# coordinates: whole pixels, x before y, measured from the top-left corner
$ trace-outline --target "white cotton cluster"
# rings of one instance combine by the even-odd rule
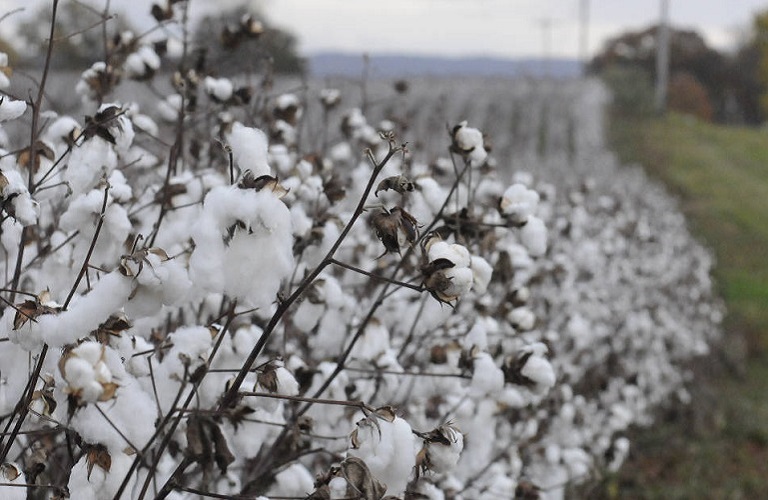
[[[204,86],[206,93],[217,101],[221,102],[225,102],[232,98],[234,87],[231,81],[227,78],[215,78],[208,75],[204,80]]]
[[[339,89],[333,88],[324,88],[320,90],[320,98],[321,102],[326,108],[330,108],[336,106],[340,102],[341,98],[341,93]]]
[[[537,191],[531,189],[520,183],[516,183],[509,186],[502,196],[500,203],[500,208],[503,214],[509,218],[514,224],[523,224],[527,222],[529,217],[536,213],[540,197]]]
[[[539,257],[546,254],[548,238],[547,229],[545,223],[539,218],[535,216],[529,216],[525,225],[520,228],[520,237],[523,244],[529,252],[532,257]]]
[[[470,262],[470,268],[473,274],[473,288],[477,294],[483,294],[486,292],[491,280],[493,272],[493,268],[484,257],[473,255]]]
[[[441,291],[447,296],[452,297],[458,297],[467,293],[471,289],[474,278],[472,271],[469,266],[471,265],[471,257],[467,248],[459,244],[453,244],[443,241],[438,241],[428,245],[427,254],[429,262],[434,262],[440,259],[445,259],[454,265],[450,268],[439,271],[450,283],[446,289]]]
[[[464,437],[460,430],[455,426],[450,424],[444,424],[431,433],[436,435],[431,438],[425,439],[421,454],[426,458],[425,466],[430,470],[439,474],[451,472],[456,466],[459,460],[464,447]]]
[[[268,146],[266,134],[259,129],[245,126],[239,122],[235,122],[232,126],[231,132],[227,136],[227,140],[232,150],[233,156],[235,163],[242,171],[250,170],[256,178],[270,174],[270,168],[268,164]]]
[[[463,121],[453,129],[453,140],[455,148],[462,154],[465,155],[467,159],[473,167],[483,164],[487,158],[488,154],[484,146],[484,140],[482,132],[475,128],[469,127],[467,121]]]
[[[138,261],[127,261],[126,264],[131,267],[134,278],[134,290],[128,302],[125,306],[125,311],[131,318],[139,318],[153,315],[160,311],[163,305],[169,306],[182,303],[187,297],[192,283],[188,277],[186,268],[176,259],[171,259],[160,253],[147,252],[146,256],[142,256]]]
[[[5,206],[6,202],[13,208],[12,213],[13,218],[23,226],[34,224],[37,220],[40,211],[38,203],[31,197],[26,183],[19,172],[15,170],[0,170],[0,198]]]
[[[66,392],[75,396],[80,400],[87,403],[91,403],[101,400],[104,395],[106,400],[113,396],[117,385],[113,383],[112,374],[104,361],[105,346],[97,342],[84,342],[70,351],[60,367],[62,375],[67,383]]]
[[[536,343],[527,347],[526,351],[531,353],[522,369],[520,373],[529,380],[534,383],[534,392],[539,393],[546,392],[555,385],[556,379],[556,375],[552,366],[545,356],[548,350],[545,344],[541,343]]]
[[[190,277],[195,285],[209,291],[226,293],[266,312],[274,301],[282,280],[288,276],[293,268],[293,239],[290,210],[268,189],[257,191],[230,186],[213,188],[205,198],[203,211],[191,236],[196,244],[190,260]],[[230,230],[234,233],[229,237]]]
[[[393,495],[400,495],[405,489],[415,464],[415,455],[414,451],[415,439],[410,426],[406,421],[399,417],[394,417],[393,421],[376,415],[371,416],[358,422],[356,431],[353,436],[353,444],[347,451],[348,455],[362,459],[376,478],[387,486],[387,493]]]
[[[75,92],[80,95],[84,103],[89,102],[95,102],[99,100],[100,96],[100,90],[97,82],[106,77],[107,73],[111,70],[104,61],[97,61],[82,73],[75,87]]]
[[[182,108],[183,100],[183,96],[177,93],[175,94],[170,94],[158,103],[157,107],[157,111],[161,119],[167,122],[175,122],[177,121]]]
[[[497,367],[492,356],[486,352],[478,352],[473,356],[472,363],[472,377],[470,385],[472,395],[476,397],[482,397],[493,396],[499,393],[504,386],[504,375],[501,369]]]
[[[141,79],[147,78],[151,76],[160,68],[161,64],[160,58],[151,46],[147,45],[141,45],[136,51],[128,55],[123,65],[123,68],[128,78]]]
[[[114,497],[133,462],[135,456],[130,456],[120,451],[105,451],[101,450],[83,454],[76,464],[72,468],[67,486],[70,498],[82,500],[100,500]],[[135,478],[129,481],[128,493],[132,491],[137,482]],[[98,455],[100,453],[107,453],[108,461]]]
[[[84,296],[75,296],[68,309],[58,314],[46,314],[38,317],[35,322],[28,321],[20,329],[9,332],[10,341],[17,343],[27,350],[32,350],[45,343],[54,348],[74,343],[79,339],[86,337],[112,314],[120,309],[127,301],[132,289],[131,280],[123,276],[118,272],[113,272],[103,276],[96,282],[92,284],[92,289]]]
[[[275,482],[269,491],[268,496],[283,497],[304,497],[310,495],[314,489],[314,477],[306,467],[299,463],[294,463],[277,473],[274,478]]]
[[[535,313],[530,308],[523,306],[517,307],[511,310],[507,316],[507,319],[512,326],[518,331],[527,331],[533,329],[535,325],[536,319]]]
[[[15,119],[22,115],[25,111],[27,106],[24,101],[14,100],[7,96],[0,96],[0,122],[10,121]]]

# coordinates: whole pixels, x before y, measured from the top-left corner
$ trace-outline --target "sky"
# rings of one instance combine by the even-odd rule
[[[588,6],[587,53],[591,55],[598,51],[607,39],[628,30],[638,30],[659,20],[661,0],[245,0],[261,8],[273,24],[286,28],[299,36],[301,52],[308,54],[324,51],[339,51],[351,53],[396,53],[465,56],[535,57],[544,56],[575,58],[580,56],[580,13],[583,6]],[[675,26],[697,29],[714,48],[729,50],[748,32],[753,13],[768,8],[768,0],[669,0],[671,22]],[[133,23],[139,26],[151,26],[153,21],[148,13],[154,0],[110,0],[115,10],[123,10]],[[242,0],[191,0],[192,16],[196,17]],[[5,12],[21,7],[32,13],[34,6],[51,0],[0,0],[0,18]],[[0,33],[7,33],[21,13],[0,22]],[[106,0],[83,0],[102,6]]]

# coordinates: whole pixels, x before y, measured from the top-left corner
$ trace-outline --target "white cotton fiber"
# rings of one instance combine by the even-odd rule
[[[236,165],[243,171],[250,169],[256,177],[270,174],[267,152],[268,152],[267,137],[260,129],[245,126],[239,122],[235,122],[232,126],[232,131],[227,135],[227,140],[231,148]]]

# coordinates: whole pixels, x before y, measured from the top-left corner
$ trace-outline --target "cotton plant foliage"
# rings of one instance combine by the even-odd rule
[[[6,264],[0,330],[0,413],[9,433],[3,436],[0,497],[26,499],[28,483],[53,490],[55,498],[195,498],[199,495],[322,498],[563,498],[572,486],[618,469],[632,447],[625,433],[631,425],[649,425],[659,405],[688,399],[686,362],[708,352],[723,312],[712,292],[710,255],[692,239],[673,200],[636,169],[620,168],[602,146],[601,107],[608,97],[596,81],[565,82],[547,89],[525,81],[480,87],[426,84],[371,85],[378,98],[360,103],[357,87],[328,88],[311,82],[299,93],[286,82],[253,86],[256,74],[226,79],[201,64],[193,70],[168,58],[152,40],[126,33],[114,38],[110,58],[84,69],[69,96],[83,112],[59,115],[51,100],[40,109],[0,94],[0,251]],[[252,18],[244,18],[222,38],[231,46],[262,35]],[[157,20],[181,19],[184,1],[152,8]],[[29,146],[32,113],[44,113],[45,124]],[[158,95],[138,82],[170,80],[167,95]],[[18,77],[0,70],[0,93]]]

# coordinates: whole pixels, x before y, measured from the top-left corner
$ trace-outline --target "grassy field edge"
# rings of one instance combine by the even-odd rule
[[[663,118],[634,119],[618,116],[610,117],[609,142],[623,163],[640,163],[650,176],[662,182],[676,195],[694,233],[716,256],[715,280],[729,311],[724,324],[725,337],[710,358],[692,366],[694,377],[691,386],[694,399],[691,408],[661,415],[659,424],[648,430],[638,430],[633,437],[634,445],[630,459],[620,473],[604,480],[600,496],[628,498],[757,498],[768,493],[768,305],[768,268],[765,261],[768,254],[768,131],[762,130],[721,126],[700,122],[685,116],[671,114]]]

